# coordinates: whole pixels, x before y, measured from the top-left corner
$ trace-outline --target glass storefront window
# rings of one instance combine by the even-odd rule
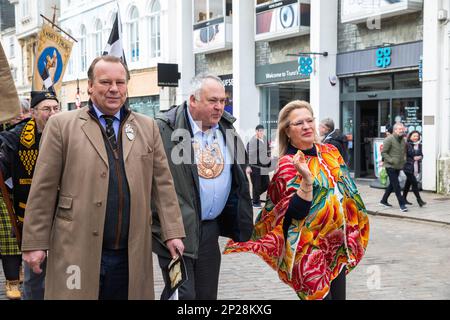
[[[302,100],[309,101],[309,82],[298,82],[298,83],[275,85],[277,86],[268,86],[262,88],[262,101],[261,124],[265,127],[267,134],[271,142],[276,141],[276,137],[278,125],[278,118],[280,110],[289,102],[295,100]]]
[[[309,27],[310,27],[311,13],[311,6],[310,4],[302,3],[300,5],[300,26]]]
[[[356,91],[356,78],[344,78],[341,80],[342,86],[341,84],[342,92],[343,93],[352,93]]]
[[[393,99],[393,108],[392,110],[394,123],[398,122],[402,122],[408,130],[408,133],[414,130],[416,130],[422,133],[422,110],[421,103],[422,99],[418,98],[414,99]]]
[[[354,102],[352,101],[342,102],[342,130],[343,134],[347,137],[348,145],[348,166],[350,170],[354,170]]]
[[[137,97],[129,98],[129,104],[130,108],[134,111],[151,117],[154,118],[159,111],[160,105],[159,100],[159,96],[147,96],[143,97]]]
[[[413,72],[398,73],[394,74],[394,89],[408,89],[421,88],[422,86],[421,82],[419,80],[419,75],[418,71],[411,71]]]
[[[358,79],[358,84],[357,91],[361,92],[374,91],[389,90],[391,89],[392,75],[378,75],[374,76],[360,77]]]

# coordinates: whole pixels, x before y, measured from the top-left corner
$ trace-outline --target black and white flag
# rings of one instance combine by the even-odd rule
[[[119,11],[117,11],[113,26],[107,43],[103,52],[103,55],[109,55],[118,57],[127,65],[126,61],[123,47],[122,42],[122,29],[120,17],[119,15]]]

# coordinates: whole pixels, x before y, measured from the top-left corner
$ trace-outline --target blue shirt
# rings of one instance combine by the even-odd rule
[[[121,111],[119,110],[114,116],[113,128],[116,136],[116,140],[118,138],[118,134],[120,125],[121,115]],[[104,118],[102,116],[104,115],[93,103],[93,107],[100,122],[100,123],[105,130],[106,130],[106,122]]]
[[[219,144],[222,154],[224,157],[224,167],[222,173],[217,177],[213,179],[206,179],[199,176],[199,181],[201,208],[201,220],[212,220],[219,216],[225,207],[231,188],[232,177],[231,174],[231,165],[233,162],[225,144],[225,140],[222,133],[217,125],[206,132],[203,132],[195,122],[192,117],[187,107],[187,112],[193,135],[193,140],[197,141],[202,149],[207,145],[211,145],[216,137]]]

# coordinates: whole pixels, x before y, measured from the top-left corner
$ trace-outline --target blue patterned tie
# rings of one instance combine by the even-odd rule
[[[106,133],[107,137],[110,142],[113,149],[113,150],[117,150],[118,146],[117,145],[116,135],[115,134],[113,125],[115,117],[113,116],[106,115],[102,115],[102,116],[105,120],[106,124]]]

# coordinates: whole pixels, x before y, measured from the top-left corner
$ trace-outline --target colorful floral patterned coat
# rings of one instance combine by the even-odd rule
[[[338,150],[334,146],[316,144],[317,156],[306,156],[309,168],[314,176],[313,199],[309,214],[302,220],[293,219],[288,229],[286,239],[283,230],[283,221],[291,199],[299,187],[301,180],[292,162],[293,155],[285,155],[280,159],[277,171],[271,181],[268,191],[268,199],[265,206],[260,212],[255,223],[255,227],[251,240],[247,242],[228,242],[224,253],[241,252],[252,252],[258,255],[278,272],[280,279],[292,287],[300,298],[305,300],[324,299],[330,290],[330,284],[346,266],[348,274],[361,260],[367,247],[369,235],[369,222],[364,204],[344,162]]]

